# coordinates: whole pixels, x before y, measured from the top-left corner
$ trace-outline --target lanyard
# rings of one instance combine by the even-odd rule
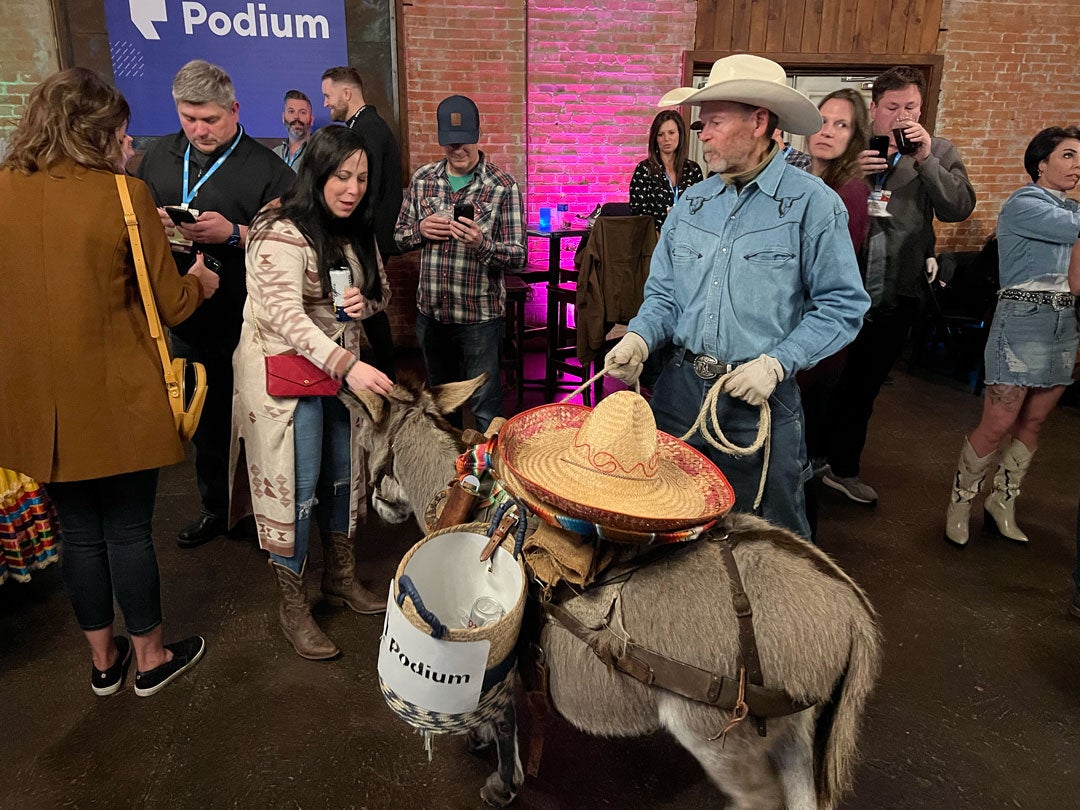
[[[673,195],[673,206],[678,200],[679,196],[679,192],[678,183],[672,184],[670,179],[665,169],[665,179]]]
[[[224,162],[231,154],[237,145],[244,132],[242,126],[238,124],[238,132],[235,138],[224,154],[216,160],[210,168],[199,180],[193,189],[189,193],[189,175],[191,146],[190,141],[185,152],[185,158],[183,176],[182,202],[186,207],[194,199],[200,189],[209,178]]]
[[[875,191],[880,192],[882,191],[884,183],[888,176],[898,163],[902,155],[898,152],[894,154],[894,155],[889,166],[882,172],[876,175],[875,184]]]
[[[307,140],[294,154],[290,155],[288,151],[288,142],[287,140],[283,146],[283,158],[286,165],[292,168],[295,162],[299,159],[307,144]]]

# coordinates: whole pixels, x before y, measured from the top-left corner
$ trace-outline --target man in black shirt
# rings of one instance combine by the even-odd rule
[[[368,193],[373,194],[373,205],[375,232],[379,252],[384,260],[399,253],[393,234],[403,197],[401,156],[399,147],[389,127],[374,106],[365,102],[361,76],[355,68],[345,66],[327,69],[322,76],[323,106],[329,109],[331,121],[340,122],[362,134],[367,146],[370,177]],[[394,374],[393,344],[388,316],[384,311],[363,321],[365,332],[374,352],[374,365],[393,378]]]
[[[249,224],[263,206],[288,191],[296,175],[284,162],[242,130],[232,81],[222,69],[199,59],[186,64],[175,76],[172,90],[182,129],[174,135],[161,137],[151,146],[135,173],[150,186],[163,225],[174,244],[173,257],[182,274],[192,265],[194,246],[221,261],[219,293],[204,303],[192,317],[170,331],[174,354],[205,364],[208,378],[208,392],[198,430],[194,436],[196,473],[201,502],[201,515],[178,534],[178,545],[188,549],[225,533],[227,527],[229,458],[233,385],[232,354],[239,340],[246,294],[244,250]],[[197,214],[193,223],[175,225],[163,206],[185,207]]]

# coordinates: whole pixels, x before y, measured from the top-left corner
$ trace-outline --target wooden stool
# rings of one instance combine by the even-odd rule
[[[525,307],[530,291],[529,285],[520,277],[513,275],[506,275],[503,280],[506,291],[506,312],[500,364],[504,371],[506,387],[516,389],[517,410],[522,409],[524,401],[524,363],[526,330]]]

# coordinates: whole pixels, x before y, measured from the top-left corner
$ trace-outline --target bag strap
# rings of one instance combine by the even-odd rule
[[[151,336],[157,344],[170,404],[175,412],[182,410],[181,389],[172,368],[172,361],[163,332],[147,270],[137,219],[133,207],[125,175],[116,174],[115,179],[124,213],[125,223],[127,227],[141,296]]]

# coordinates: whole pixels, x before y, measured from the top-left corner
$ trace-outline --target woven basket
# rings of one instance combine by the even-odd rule
[[[393,598],[399,600],[401,577],[408,575],[421,598],[425,613],[446,628],[441,633],[421,616],[411,597],[399,603],[403,614],[414,627],[445,642],[489,641],[486,680],[500,664],[505,671],[481,693],[478,706],[472,711],[453,714],[432,711],[404,700],[380,677],[380,688],[389,707],[402,719],[414,727],[432,733],[462,733],[497,718],[512,696],[513,666],[508,667],[520,630],[525,607],[527,583],[523,562],[513,557],[513,533],[496,550],[491,560],[492,574],[499,576],[499,582],[487,581],[489,562],[480,562],[480,552],[488,542],[488,523],[468,523],[430,533],[405,554],[396,571]],[[495,594],[507,612],[500,619],[476,628],[460,627],[460,613],[466,614],[477,597]],[[426,560],[425,555],[438,555]]]

